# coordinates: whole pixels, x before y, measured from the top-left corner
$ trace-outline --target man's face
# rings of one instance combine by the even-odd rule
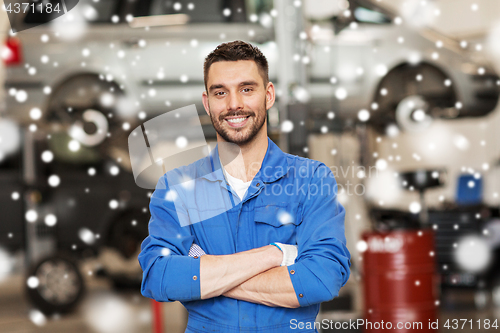
[[[224,61],[213,63],[210,67],[207,80],[207,86],[208,92],[203,92],[203,101],[206,111],[210,115],[213,126],[219,135],[227,142],[231,142],[240,145],[244,145],[250,142],[262,130],[268,131],[265,125],[266,112],[274,102],[274,86],[270,83],[265,86],[257,65],[253,60],[241,60],[239,61]]]

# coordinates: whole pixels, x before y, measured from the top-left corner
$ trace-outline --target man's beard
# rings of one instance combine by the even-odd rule
[[[239,145],[245,145],[251,142],[264,125],[266,118],[266,104],[264,99],[263,106],[257,112],[240,110],[241,111],[230,111],[219,115],[218,119],[215,118],[210,110],[210,117],[213,125],[216,131],[226,142],[230,142]],[[250,116],[248,121],[253,120],[249,128],[248,124],[241,128],[223,128],[222,124],[226,122],[225,118],[235,116]]]

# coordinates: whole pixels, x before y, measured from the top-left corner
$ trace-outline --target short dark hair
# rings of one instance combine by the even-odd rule
[[[204,65],[204,82],[206,91],[208,91],[207,86],[209,68],[213,63],[223,61],[253,60],[257,64],[260,74],[263,79],[265,87],[269,81],[268,70],[268,63],[266,58],[258,48],[248,43],[238,40],[235,41],[224,43],[219,45],[205,58]]]

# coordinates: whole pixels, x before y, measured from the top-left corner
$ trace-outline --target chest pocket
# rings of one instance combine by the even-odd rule
[[[302,205],[298,203],[279,203],[256,207],[254,211],[254,218],[256,231],[258,242],[257,246],[263,246],[273,242],[278,242],[295,245],[296,243],[295,237],[296,233],[296,228],[302,221]]]

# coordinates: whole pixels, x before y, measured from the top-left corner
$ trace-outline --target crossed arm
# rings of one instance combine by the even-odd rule
[[[200,280],[201,300],[222,295],[228,297],[269,306],[295,308],[299,305],[287,268],[280,265],[282,258],[282,253],[276,246],[268,245],[263,247],[229,255],[204,255],[200,257]]]

